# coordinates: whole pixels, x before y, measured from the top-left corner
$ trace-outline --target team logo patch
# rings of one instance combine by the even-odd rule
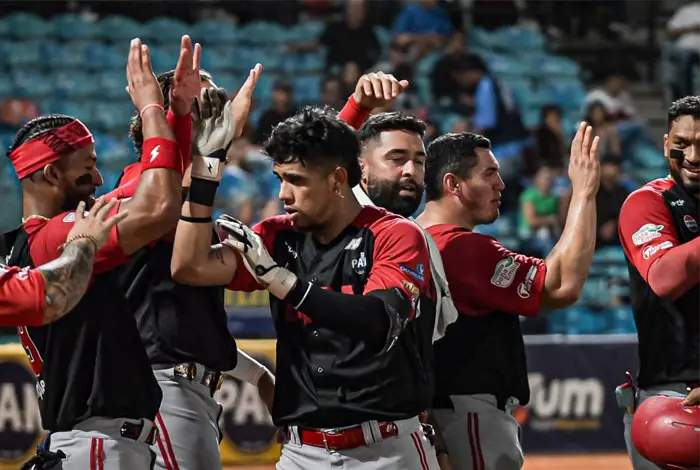
[[[696,221],[693,217],[689,215],[685,215],[683,218],[684,223],[688,229],[692,232],[697,232],[698,230],[698,225]]]
[[[424,282],[424,266],[422,263],[418,263],[415,270],[408,267],[404,265],[399,265],[399,269],[403,272],[408,274],[420,282]]]
[[[531,294],[532,284],[536,276],[538,269],[536,266],[532,266],[527,273],[524,281],[518,285],[517,292],[520,297],[524,299],[529,298]]]
[[[632,236],[632,241],[634,245],[639,246],[649,242],[657,238],[661,237],[661,230],[665,227],[662,225],[658,225],[649,223],[644,225],[637,230]]]
[[[516,273],[520,266],[520,264],[515,261],[514,257],[510,256],[498,262],[495,268],[494,273],[490,281],[492,285],[502,288],[507,288],[513,283]]]
[[[405,289],[415,296],[418,296],[420,292],[417,286],[414,284],[408,281],[404,280],[402,280],[402,284]]]
[[[361,244],[362,240],[361,236],[353,239],[346,245],[345,250],[355,250],[359,248]]]
[[[673,247],[673,243],[670,241],[666,241],[656,245],[646,247],[643,251],[643,258],[646,260],[650,259],[654,255],[658,252],[669,248]]]
[[[365,273],[367,265],[367,261],[364,252],[361,252],[359,259],[352,259],[351,264],[352,268],[357,274],[361,275]]]

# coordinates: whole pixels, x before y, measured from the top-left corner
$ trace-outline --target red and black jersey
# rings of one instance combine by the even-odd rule
[[[700,287],[696,285],[675,301],[660,297],[649,287],[648,276],[651,265],[673,248],[690,241],[698,237],[698,219],[700,212],[697,199],[691,196],[670,178],[653,180],[632,193],[621,208],[618,225],[621,242],[627,259],[631,285],[631,298],[639,340],[639,355],[640,363],[638,382],[640,387],[676,382],[696,383],[700,381]]]
[[[162,396],[143,348],[133,315],[119,286],[113,268],[127,260],[118,242],[118,231],[114,226],[107,243],[96,255],[90,288],[74,309],[59,320],[41,327],[18,326],[19,337],[37,378],[37,389],[43,428],[53,432],[70,430],[75,424],[92,417],[147,419],[153,420],[159,408]],[[65,241],[75,219],[74,212],[67,212],[48,220],[32,219],[6,237],[12,248],[7,263],[14,266],[33,267],[44,264],[58,257],[58,249]],[[119,210],[118,203],[112,210],[110,216]]]
[[[397,289],[410,305],[410,319],[392,349],[382,353],[362,340],[318,325],[302,311],[295,310],[289,303],[270,296],[271,311],[277,332],[276,390],[273,411],[275,425],[296,425],[314,428],[331,428],[353,425],[370,420],[397,420],[412,417],[428,408],[432,391],[428,360],[422,352],[427,337],[428,345],[432,336],[432,320],[427,327],[415,320],[417,304],[421,301],[420,315],[434,315],[434,305],[429,302],[430,276],[429,255],[424,236],[419,227],[407,220],[380,208],[364,207],[354,221],[333,241],[325,245],[318,243],[311,235],[298,232],[285,216],[267,219],[252,229],[264,239],[265,245],[277,263],[295,273],[301,282],[310,282],[327,290],[350,294],[347,299]],[[240,291],[252,291],[262,289],[239,259],[239,267],[228,289]]]
[[[538,313],[547,268],[543,260],[514,253],[506,249],[493,238],[454,225],[438,224],[427,229],[440,250],[453,300],[460,315],[456,322],[447,329],[445,337],[435,343],[435,371],[436,407],[441,407],[448,395],[469,394],[491,394],[504,399],[514,395],[524,406],[529,400],[530,393],[527,376],[527,365],[519,315],[535,317]]]
[[[45,289],[44,278],[38,271],[7,266],[0,264],[0,326],[11,326],[15,327],[19,325],[37,326],[43,324],[45,301]]]

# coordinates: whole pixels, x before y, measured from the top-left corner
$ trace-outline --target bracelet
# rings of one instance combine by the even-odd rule
[[[58,248],[59,255],[63,252],[68,245],[76,241],[83,240],[89,240],[94,244],[95,252],[99,251],[98,250],[98,243],[95,237],[91,235],[82,233],[81,234],[77,234],[70,237]]]
[[[191,181],[190,188],[187,195],[187,200],[192,203],[208,207],[213,207],[215,202],[216,194],[219,184],[219,182],[199,178],[192,176]]]
[[[156,103],[150,103],[152,104],[145,105],[141,110],[139,114],[139,116],[142,120],[145,112],[149,109],[153,108],[157,108],[164,112],[164,106],[160,104]]]
[[[191,223],[211,223],[211,217],[193,217],[181,215],[180,220]]]

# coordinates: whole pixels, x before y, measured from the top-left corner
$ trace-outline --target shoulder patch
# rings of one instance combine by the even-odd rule
[[[520,263],[516,262],[514,256],[508,256],[497,263],[491,280],[491,284],[497,287],[506,288],[512,284],[515,278],[516,273],[520,266]]]

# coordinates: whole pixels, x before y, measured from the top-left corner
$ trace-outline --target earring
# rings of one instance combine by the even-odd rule
[[[338,196],[343,199],[344,199],[344,195],[341,193],[339,189],[335,191]]]

